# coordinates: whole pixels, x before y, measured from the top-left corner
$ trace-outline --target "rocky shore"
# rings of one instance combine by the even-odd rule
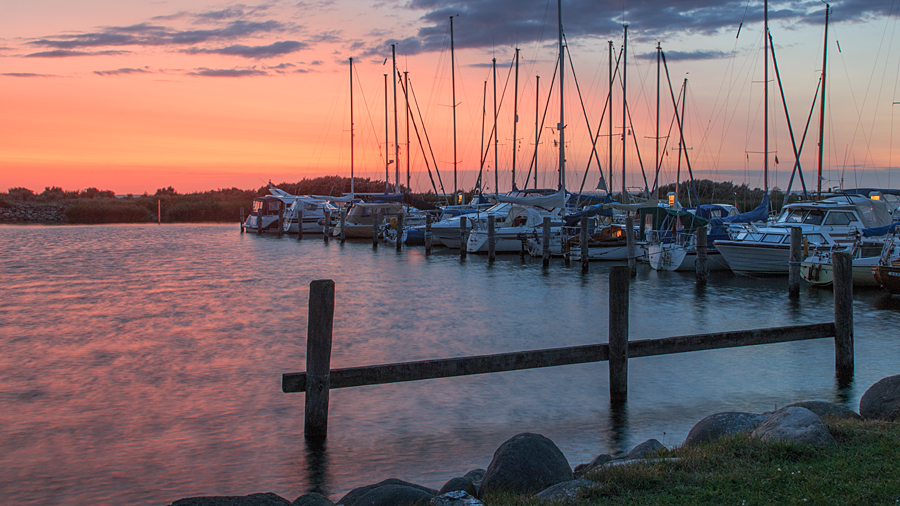
[[[61,204],[54,204],[38,205],[15,203],[8,203],[4,202],[5,205],[0,205],[0,223],[5,224],[59,224],[66,223],[66,206]]]
[[[170,506],[344,506],[399,506],[408,504],[442,506],[481,506],[481,498],[500,492],[535,497],[549,503],[570,500],[600,484],[585,478],[602,466],[634,465],[678,460],[658,457],[667,448],[654,438],[642,443],[624,456],[601,454],[588,463],[571,468],[565,456],[552,441],[538,434],[522,433],[504,442],[496,451],[487,469],[474,469],[461,476],[451,478],[439,491],[397,479],[391,479],[352,490],[336,502],[315,492],[302,495],[292,502],[273,493],[262,493],[243,496],[196,497],[177,500]],[[699,421],[689,433],[683,445],[698,445],[736,434],[749,433],[750,438],[762,442],[792,442],[817,446],[829,446],[838,444],[821,419],[827,417],[892,421],[900,421],[900,374],[882,379],[867,390],[861,399],[858,413],[844,407],[820,401],[799,402],[767,413],[728,412],[713,414]]]

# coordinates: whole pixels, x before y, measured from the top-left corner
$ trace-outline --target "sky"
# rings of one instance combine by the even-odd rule
[[[635,190],[693,177],[762,186],[800,189],[799,177],[790,182],[796,159],[785,113],[785,103],[798,148],[806,131],[799,160],[805,185],[815,189],[818,178],[819,103],[814,104],[823,68],[825,2],[808,0],[769,3],[769,26],[785,99],[769,59],[769,164],[766,172],[764,132],[765,90],[762,2],[722,0],[605,1],[563,0],[561,10],[567,53],[561,101],[557,72],[559,27],[555,0],[274,1],[259,3],[218,3],[205,0],[4,0],[0,28],[0,191],[19,186],[39,192],[50,185],[72,190],[90,187],[137,194],[171,186],[181,193],[236,187],[246,189],[329,174],[361,177],[410,183],[413,191],[472,190],[479,182],[486,192],[510,190],[514,177],[518,188],[558,186],[560,109],[564,111],[565,173],[567,189],[623,188]],[[900,121],[894,119],[900,57],[899,0],[833,1],[828,28],[822,187],[898,187],[900,154],[892,151]],[[674,102],[684,111],[684,156],[679,156],[680,137]],[[610,85],[610,50],[617,68],[612,89],[612,120],[606,108]],[[665,55],[666,67],[657,67],[657,44]],[[662,79],[657,103],[657,69]]]

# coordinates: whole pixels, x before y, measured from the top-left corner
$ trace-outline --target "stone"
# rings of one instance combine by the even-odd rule
[[[336,506],[327,497],[315,492],[311,492],[298,497],[292,504],[292,506]]]
[[[338,503],[347,506],[393,506],[397,504],[417,503],[425,503],[437,494],[437,490],[432,489],[397,479],[388,479],[376,484],[356,488],[347,493]]]
[[[714,441],[722,437],[731,436],[744,433],[749,433],[766,420],[769,416],[743,412],[723,412],[708,416],[696,424],[690,431],[685,441],[685,446]]]
[[[478,491],[473,480],[465,477],[455,477],[450,480],[439,490],[438,494],[442,495],[449,492],[460,491],[465,492],[474,497],[477,496]]]
[[[835,444],[835,440],[819,417],[807,408],[799,407],[786,407],[777,411],[751,433],[751,438],[766,442],[789,442],[814,445],[815,446],[826,446]]]
[[[538,493],[536,497],[546,501],[562,502],[563,501],[573,501],[577,499],[579,492],[597,485],[597,483],[589,480],[581,479],[575,479],[554,485]]]
[[[887,377],[882,379],[869,388],[862,397],[860,402],[859,413],[863,418],[868,419],[891,421],[900,421],[900,375]]]
[[[492,460],[485,473],[480,489],[481,498],[493,492],[505,491],[521,495],[537,493],[553,485],[574,479],[574,475],[564,455],[551,440],[539,434],[524,433],[515,436],[503,443],[495,452]]]
[[[848,408],[832,403],[821,401],[801,401],[784,407],[802,407],[808,409],[821,418],[829,417],[833,417],[841,419],[853,419],[857,420],[861,419],[860,415]]]
[[[471,495],[463,491],[452,491],[440,495],[430,500],[430,505],[435,506],[484,506],[483,503]]]
[[[623,457],[624,460],[645,459],[661,450],[667,449],[667,448],[656,439],[650,439],[632,449],[633,450]]]
[[[273,493],[258,493],[245,496],[212,496],[196,497],[180,499],[172,503],[171,506],[290,506],[291,502]]]

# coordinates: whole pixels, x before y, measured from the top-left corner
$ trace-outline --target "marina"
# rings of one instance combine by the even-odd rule
[[[118,225],[63,227],[2,226],[0,238],[5,255],[0,264],[8,289],[0,304],[4,351],[0,365],[4,433],[0,489],[23,504],[42,503],[53,489],[65,504],[96,502],[159,504],[194,495],[243,495],[268,490],[289,498],[317,489],[334,498],[355,487],[393,477],[438,488],[447,478],[487,464],[496,445],[520,432],[541,433],[556,442],[573,466],[599,454],[622,452],[649,438],[677,446],[698,419],[720,411],[764,412],[800,400],[824,400],[855,409],[863,392],[875,381],[896,373],[900,300],[879,288],[854,288],[855,375],[848,385],[835,381],[835,345],[827,339],[643,358],[629,364],[628,401],[618,410],[610,403],[607,364],[601,363],[335,390],[331,395],[328,438],[322,447],[309,447],[304,438],[303,394],[282,393],[282,373],[304,369],[309,283],[320,278],[336,281],[332,368],[601,344],[608,334],[609,269],[624,262],[595,262],[588,273],[556,257],[544,268],[542,258],[512,254],[460,258],[459,251],[436,247],[428,256],[421,247],[373,248],[370,239],[325,242],[322,235],[290,236],[240,234],[237,225]],[[630,340],[818,323],[834,319],[833,290],[803,284],[798,298],[789,298],[787,277],[757,278],[713,270],[705,287],[696,285],[694,273],[658,271],[639,263],[630,290]]]

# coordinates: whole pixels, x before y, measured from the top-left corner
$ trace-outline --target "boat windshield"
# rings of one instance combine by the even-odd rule
[[[808,240],[812,244],[818,244],[820,245],[827,244],[827,242],[823,235],[814,233],[812,234],[803,234],[803,238]]]

